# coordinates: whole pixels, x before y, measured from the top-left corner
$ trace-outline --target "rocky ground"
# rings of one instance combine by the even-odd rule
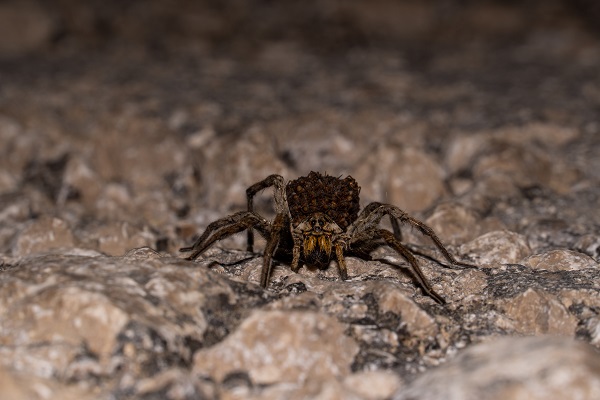
[[[291,2],[196,2],[180,0],[167,9],[162,2],[32,2],[0,2],[0,399],[24,399],[592,399],[600,390],[600,123],[600,35],[588,21],[600,13],[592,2],[427,1],[319,2],[298,6]],[[456,257],[478,267],[453,269],[429,241],[408,227],[402,232],[434,288],[449,304],[439,305],[414,284],[405,261],[388,248],[377,250],[381,262],[347,258],[349,281],[340,281],[334,262],[328,270],[305,268],[294,274],[284,262],[277,263],[268,290],[259,286],[264,241],[247,253],[243,234],[222,241],[192,263],[179,254],[212,221],[246,207],[245,188],[275,172],[291,180],[312,170],[356,178],[361,188],[361,207],[375,200],[394,204],[430,225]],[[270,219],[274,214],[270,189],[257,196],[257,210]]]

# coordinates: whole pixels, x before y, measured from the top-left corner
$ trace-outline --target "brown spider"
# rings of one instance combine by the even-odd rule
[[[349,255],[371,261],[370,252],[382,245],[388,245],[406,259],[412,268],[416,281],[428,295],[440,304],[445,304],[445,300],[435,292],[422,272],[412,251],[401,243],[400,223],[408,223],[424,235],[429,237],[447,260],[454,265],[471,266],[456,260],[444,246],[433,230],[422,222],[410,216],[396,206],[375,202],[368,204],[359,215],[359,186],[351,176],[342,179],[310,171],[308,176],[298,178],[285,184],[283,177],[279,175],[271,175],[246,189],[248,210],[235,213],[211,223],[191,247],[180,248],[181,252],[193,251],[187,260],[194,260],[215,242],[247,229],[247,251],[253,251],[254,237],[253,231],[257,230],[266,240],[261,278],[261,286],[266,288],[271,274],[273,258],[291,261],[291,270],[297,272],[304,263],[322,269],[328,268],[333,253],[337,262],[341,279],[347,280],[347,270],[344,256]],[[253,198],[260,190],[273,186],[276,216],[271,223],[253,210]],[[388,214],[394,232],[379,227],[381,219]]]

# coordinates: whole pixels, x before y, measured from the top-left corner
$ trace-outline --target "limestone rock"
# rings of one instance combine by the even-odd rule
[[[474,239],[481,234],[481,222],[474,213],[467,208],[457,204],[444,203],[436,207],[432,215],[425,221],[437,234],[445,244],[460,244]]]
[[[227,375],[237,371],[246,371],[254,384],[272,384],[278,382],[303,382],[313,379],[340,379],[349,374],[351,361],[359,349],[353,340],[344,335],[344,327],[332,318],[310,312],[288,312],[273,311],[269,312],[256,312],[251,315],[224,341],[212,348],[196,353],[194,357],[194,373],[210,375],[221,382]]]
[[[524,335],[540,335],[545,334],[556,335],[573,336],[575,332],[578,322],[576,318],[570,314],[567,308],[555,297],[544,292],[532,289],[529,289],[513,298],[504,301],[503,309],[505,310],[505,314],[513,321],[515,331]]]
[[[191,353],[186,341],[202,343],[207,329],[206,316],[198,309],[212,293],[224,293],[213,283],[207,291],[199,288],[207,283],[207,270],[182,269],[174,264],[155,258],[108,258],[54,255],[30,258],[11,273],[3,273],[0,283],[0,311],[3,321],[0,331],[0,352],[19,371],[46,378],[54,376],[64,379],[87,379],[90,375],[109,376],[119,367],[138,375],[144,363],[168,363],[191,358]],[[169,354],[163,361],[159,354]]]
[[[544,253],[533,255],[524,260],[524,264],[533,268],[553,271],[566,270],[577,270],[587,268],[598,268],[598,262],[584,254],[573,251],[565,250],[555,250]]]
[[[487,233],[475,239],[468,243],[461,245],[460,250],[462,254],[478,254],[474,259],[475,263],[484,267],[493,267],[498,264],[503,263],[517,263],[532,253],[525,237],[514,232],[505,231],[495,231]]]
[[[445,365],[425,374],[395,394],[393,400],[404,400],[420,398],[456,400],[487,399],[493,400],[534,399],[554,399],[577,398],[587,400],[595,399],[600,389],[600,356],[597,350],[584,343],[565,338],[539,337],[521,338],[515,337],[493,339],[488,342],[476,345],[464,351]]]
[[[398,376],[392,373],[380,371],[368,371],[349,375],[344,381],[345,386],[349,388],[366,400],[370,400],[390,398],[402,385],[402,383]]]
[[[31,223],[21,231],[13,247],[13,255],[20,257],[46,252],[53,250],[64,249],[75,246],[75,239],[73,233],[67,222],[61,219],[45,216]]]
[[[393,204],[408,212],[422,211],[433,204],[436,200],[444,194],[445,190],[443,183],[444,174],[440,165],[421,149],[410,147],[405,148],[379,147],[367,163],[361,165],[355,178],[362,187],[364,195],[371,201],[380,201]],[[376,180],[369,179],[370,176],[378,176]]]

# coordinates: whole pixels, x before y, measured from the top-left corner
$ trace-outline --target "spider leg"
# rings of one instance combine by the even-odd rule
[[[405,212],[396,206],[374,202],[369,204],[361,214],[352,228],[352,231],[357,232],[374,229],[385,215],[389,215],[392,221],[392,225],[394,229],[394,235],[399,241],[400,229],[398,223],[407,223],[416,228],[424,235],[430,238],[434,244],[439,250],[447,261],[454,265],[472,268],[477,266],[459,261],[448,251],[434,231],[427,225],[421,221],[410,216]],[[394,224],[394,220],[397,222]]]
[[[335,247],[335,251],[340,277],[343,281],[348,279],[347,272],[347,268],[344,256],[343,249],[344,251],[344,246],[343,242],[338,242],[333,246]]]
[[[269,187],[274,186],[274,192],[275,210],[277,214],[288,212],[287,201],[285,195],[285,182],[283,177],[277,174],[273,174],[249,187],[246,191],[248,212],[254,213],[253,202],[254,196],[259,192]],[[254,239],[254,233],[252,228],[249,228],[247,232],[247,250],[251,252],[253,251]]]
[[[365,206],[357,218],[357,222],[365,219],[376,209],[384,204],[377,202],[372,202]],[[402,235],[399,223],[397,219],[392,215],[390,213],[389,217],[395,237],[400,241],[402,240]]]
[[[261,279],[260,283],[263,288],[267,288],[272,270],[272,260],[280,241],[281,233],[286,227],[286,215],[283,213],[278,213],[272,223],[271,235],[268,238],[263,257],[263,265],[261,273]]]
[[[198,247],[200,247],[203,242],[214,232],[232,223],[232,219],[235,215],[234,215],[217,220],[208,225],[206,229],[200,237],[196,240],[192,246],[181,248],[178,250],[181,252],[187,252],[193,250]]]
[[[291,266],[291,270],[296,273],[297,273],[302,265],[300,263],[300,253],[302,242],[302,234],[296,231],[292,231],[293,245],[292,253],[293,255]]]
[[[400,227],[398,220],[391,215],[390,216],[390,220],[394,234],[394,236],[398,241],[402,241],[402,235]]]
[[[253,212],[242,211],[216,221],[208,225],[205,231],[195,242],[192,246],[182,248],[178,251],[183,252],[194,251],[187,259],[194,260],[203,252],[215,242],[220,240],[246,229],[251,229],[255,228],[259,230],[264,237],[269,238],[271,229],[268,221]]]
[[[412,268],[414,276],[424,292],[440,304],[446,304],[446,302],[440,295],[435,292],[420,268],[415,257],[408,248],[407,248],[399,242],[393,233],[385,229],[377,229],[375,232],[375,236],[383,239],[391,247],[395,250],[407,260]]]

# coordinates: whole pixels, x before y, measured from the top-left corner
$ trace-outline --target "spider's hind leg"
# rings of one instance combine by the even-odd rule
[[[281,175],[273,174],[249,187],[246,191],[248,212],[254,213],[253,199],[257,193],[269,187],[274,187],[274,194],[275,210],[277,214],[288,213],[287,209],[285,193],[285,183],[284,179]],[[247,250],[251,252],[253,251],[254,241],[254,233],[252,228],[249,228],[247,232]]]
[[[440,304],[446,304],[446,302],[439,294],[435,292],[431,285],[423,273],[411,251],[399,242],[393,233],[385,229],[378,229],[375,234],[381,238],[391,247],[395,250],[408,261],[414,274],[414,277],[422,288],[424,292]]]

